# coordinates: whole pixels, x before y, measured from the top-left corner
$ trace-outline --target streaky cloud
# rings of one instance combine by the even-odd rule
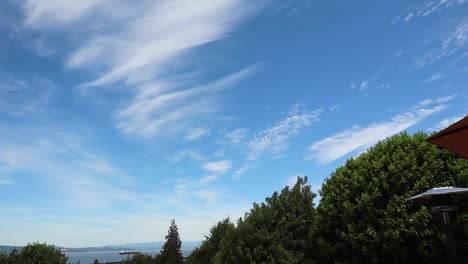
[[[394,116],[391,120],[385,122],[373,123],[365,127],[355,126],[342,132],[337,133],[334,135],[323,139],[316,142],[311,145],[310,149],[312,152],[308,159],[315,159],[323,163],[329,163],[356,151],[363,151],[367,148],[373,145],[379,141],[398,133],[413,126],[434,113],[442,111],[448,107],[445,103],[452,99],[453,96],[434,99],[430,99],[424,100],[405,113]]]

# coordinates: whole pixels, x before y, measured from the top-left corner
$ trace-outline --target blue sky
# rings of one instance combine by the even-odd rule
[[[175,217],[183,240],[200,240],[212,224],[226,216],[239,217],[255,203],[292,183],[296,175],[307,175],[314,190],[318,190],[326,177],[349,158],[357,156],[378,141],[405,130],[432,132],[462,118],[468,111],[468,4],[463,0],[403,1],[272,1],[219,0],[201,1],[175,0],[162,1],[92,0],[5,0],[0,5],[0,244],[17,245],[38,241],[67,246],[87,246],[163,240],[171,219]]]

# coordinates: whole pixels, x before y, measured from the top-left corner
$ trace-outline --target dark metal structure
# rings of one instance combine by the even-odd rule
[[[457,212],[457,208],[456,203],[460,200],[468,198],[468,188],[442,187],[434,188],[422,193],[416,195],[407,199],[406,202],[418,202],[429,205],[431,206],[431,210],[433,214],[441,214],[443,221],[447,244],[449,260],[449,263],[457,263],[456,242],[453,236],[451,225],[451,214],[455,214]]]
[[[434,135],[428,138],[428,142],[437,145],[450,151],[464,158],[464,159],[468,159],[468,115],[466,117],[457,122]]]

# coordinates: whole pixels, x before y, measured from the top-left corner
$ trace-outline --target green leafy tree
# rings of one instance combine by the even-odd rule
[[[195,249],[187,259],[186,263],[193,264],[205,264],[214,263],[214,259],[215,255],[219,252],[221,240],[226,236],[227,232],[234,229],[234,224],[227,218],[214,225],[210,230],[210,235],[206,236],[199,247]]]
[[[32,243],[34,244],[29,244],[21,249],[21,251],[16,250],[16,249],[9,253],[10,254],[2,253],[0,255],[0,264],[66,264],[68,260],[68,257],[62,255],[61,252],[51,245],[36,243]]]
[[[290,264],[299,263],[311,263],[310,255],[314,245],[310,241],[313,219],[315,210],[313,200],[315,196],[307,182],[307,177],[304,178],[298,177],[297,183],[292,188],[286,187],[280,193],[276,192],[270,197],[266,198],[264,203],[258,204],[254,204],[252,209],[244,218],[239,220],[235,229],[229,229],[221,244],[221,249],[215,257],[215,263],[269,263],[273,264],[278,263]]]
[[[161,252],[157,255],[155,259],[155,263],[160,264],[179,264],[183,262],[183,258],[181,252],[181,242],[178,231],[178,228],[175,222],[175,220],[171,220],[171,224],[169,228],[168,234],[166,237],[166,241],[162,248]]]
[[[445,150],[439,148],[426,142],[428,136],[423,133],[417,133],[413,136],[402,133],[379,143],[357,158],[349,159],[345,165],[339,168],[325,181],[320,192],[322,198],[317,210],[316,220],[312,239],[316,240],[318,244],[315,259],[321,263],[343,262],[348,263],[437,263],[443,260],[446,254],[440,220],[432,215],[429,208],[415,204],[407,203],[405,199],[434,187],[447,186],[467,187],[468,179],[468,162]],[[462,228],[455,233],[464,234]]]

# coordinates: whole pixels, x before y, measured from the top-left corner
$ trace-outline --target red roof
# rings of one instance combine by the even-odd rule
[[[450,151],[457,154],[463,158],[468,159],[468,116],[430,137],[428,140],[431,143],[437,145]]]

